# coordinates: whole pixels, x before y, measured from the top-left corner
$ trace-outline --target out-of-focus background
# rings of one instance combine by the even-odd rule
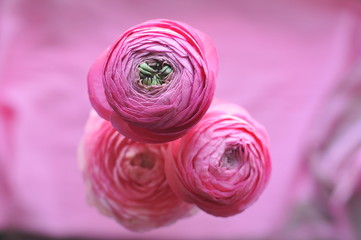
[[[166,239],[361,239],[361,2],[354,0],[290,0],[190,1],[132,0],[126,1],[0,0],[0,239]],[[87,71],[99,54],[129,27],[153,18],[167,18],[185,22],[209,35],[219,50],[220,72],[217,81],[216,96],[242,105],[267,128],[271,139],[271,151],[273,162],[272,178],[265,192],[255,204],[243,213],[230,218],[217,218],[201,212],[193,217],[179,221],[173,225],[141,234],[130,232],[111,219],[101,215],[86,203],[84,183],[77,165],[77,148],[90,107],[87,95],[86,80]]]

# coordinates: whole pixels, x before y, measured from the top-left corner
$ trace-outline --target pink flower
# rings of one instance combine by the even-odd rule
[[[114,217],[118,222],[127,228],[134,231],[144,231],[170,224],[180,218],[188,216],[194,213],[194,209],[193,205],[188,204],[179,199],[172,191],[168,185],[164,171],[164,155],[163,151],[167,144],[147,144],[136,142],[126,138],[114,129],[109,122],[102,119],[93,111],[87,123],[83,143],[80,149],[80,162],[87,188],[87,194],[89,203],[97,207],[100,212],[108,216]]]
[[[268,148],[268,138],[264,128],[255,121],[244,109],[232,104],[217,102],[211,108],[204,118],[182,138],[172,143],[169,147],[170,161],[166,161],[166,173],[170,185],[176,194],[189,203],[193,203],[203,210],[212,215],[226,217],[242,212],[259,198],[269,180],[271,169],[270,155]]]
[[[215,80],[218,70],[218,59],[215,47],[207,35],[183,23],[169,20],[153,20],[133,27],[120,36],[118,40],[99,57],[90,70],[88,77],[88,89],[91,103],[100,116],[110,121],[114,127],[125,136],[134,140],[149,143],[160,143],[174,140],[183,135],[201,119],[208,109],[213,97],[215,88]]]

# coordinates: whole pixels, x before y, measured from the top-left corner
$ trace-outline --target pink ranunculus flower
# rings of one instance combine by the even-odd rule
[[[80,163],[87,189],[87,196],[90,204],[96,206],[101,213],[114,218],[121,224],[132,231],[145,231],[170,224],[181,218],[189,216],[193,214],[195,210],[195,206],[184,202],[177,197],[168,185],[164,170],[164,159],[165,161],[164,149],[168,144],[146,144],[134,141],[124,137],[111,126],[110,122],[106,121],[101,118],[94,112],[92,112],[86,126],[85,134],[82,143],[80,147],[79,156]]]
[[[271,164],[268,139],[265,129],[260,125],[243,109],[236,105],[217,101],[212,105],[209,111],[202,120],[183,137],[171,143],[168,150],[170,158],[166,163],[166,173],[170,185],[176,194],[189,203],[193,203],[206,212],[216,216],[227,217],[242,212],[259,198],[270,178]]]
[[[218,70],[218,59],[216,49],[208,36],[184,23],[168,20],[152,20],[133,27],[121,35],[98,59],[91,68],[88,77],[88,91],[92,105],[101,117],[110,121],[114,127],[125,136],[134,140],[149,143],[160,143],[174,140],[183,135],[203,117],[210,105],[215,91],[215,80]]]

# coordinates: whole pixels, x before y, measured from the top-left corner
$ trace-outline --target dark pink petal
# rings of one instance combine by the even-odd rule
[[[93,106],[100,116],[112,122],[113,126],[125,136],[134,140],[150,143],[160,143],[174,140],[183,135],[203,117],[211,103],[215,89],[215,79],[218,72],[218,59],[216,50],[208,36],[183,23],[169,20],[152,20],[136,26],[123,33],[117,40],[97,61],[90,70],[88,81],[90,100]],[[145,63],[159,63],[162,67],[157,67],[154,73],[141,73],[140,66]],[[155,76],[162,78],[162,82],[155,84],[146,83]],[[171,70],[168,75],[161,75],[159,70],[167,65]]]

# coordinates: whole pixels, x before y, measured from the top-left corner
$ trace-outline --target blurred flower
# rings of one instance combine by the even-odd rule
[[[271,169],[270,157],[268,147],[268,138],[264,128],[257,123],[246,111],[236,105],[217,101],[213,105],[210,110],[201,121],[182,138],[170,144],[169,149],[170,161],[166,161],[166,172],[170,186],[185,201],[196,204],[201,209],[212,215],[226,217],[242,212],[259,198],[269,180]]]
[[[310,176],[312,177],[315,188],[313,199],[318,205],[323,207],[323,211],[329,215],[323,219],[330,224],[340,239],[361,239],[361,209],[360,205],[361,195],[361,110],[361,58],[356,65],[343,80],[340,85],[337,85],[324,100],[317,112],[318,113],[310,128],[314,130],[310,134],[310,140],[308,146],[304,152],[305,157]]]
[[[86,126],[84,140],[79,152],[80,163],[84,178],[87,185],[87,191],[89,203],[97,207],[101,213],[115,218],[116,220],[127,228],[134,231],[144,231],[170,224],[176,221],[177,219],[191,215],[195,208],[179,199],[172,191],[167,183],[164,171],[164,156],[163,151],[167,144],[145,144],[133,141],[124,137],[111,126],[110,122],[104,120],[97,116],[96,112],[92,112]]]
[[[107,120],[111,121],[113,126],[125,136],[134,140],[151,143],[159,143],[174,140],[183,135],[200,120],[207,110],[212,100],[215,88],[215,80],[218,70],[218,57],[214,46],[208,36],[183,23],[167,20],[152,20],[136,26],[127,31],[109,48],[104,52],[91,68],[88,77],[88,89],[91,103],[100,116]]]

